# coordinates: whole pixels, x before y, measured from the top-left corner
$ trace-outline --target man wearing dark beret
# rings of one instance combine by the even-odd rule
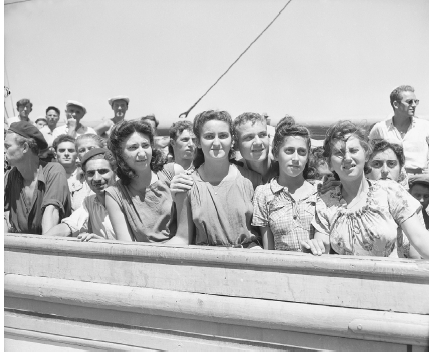
[[[45,163],[38,158],[39,151],[47,148],[47,144],[41,132],[30,122],[20,121],[11,124],[7,132],[4,143],[5,151],[5,158],[12,168],[5,173],[4,186],[5,224],[4,228],[5,232],[41,234],[58,224],[62,218],[69,216],[71,211],[71,206],[65,170],[61,165],[55,162]]]

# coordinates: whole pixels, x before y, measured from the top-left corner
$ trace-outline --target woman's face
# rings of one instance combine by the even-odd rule
[[[309,153],[306,139],[300,136],[290,136],[285,138],[279,150],[278,156],[275,157],[279,164],[280,174],[284,174],[291,177],[295,177],[302,174],[309,157]]]
[[[331,168],[337,173],[341,180],[347,181],[351,181],[359,179],[363,177],[365,163],[367,160],[367,155],[358,138],[350,135],[346,137],[347,141],[337,140],[335,141],[332,147],[331,164]]]
[[[371,172],[366,176],[370,179],[377,180],[384,179],[389,179],[397,182],[399,180],[401,169],[398,158],[395,153],[392,149],[387,149],[387,150],[376,153],[369,162],[369,166],[371,167]]]
[[[230,131],[230,127],[228,123],[224,121],[216,120],[210,120],[205,123],[200,130],[199,144],[204,154],[205,160],[214,159],[219,159],[228,158],[229,152],[231,148],[232,142],[232,137]]]
[[[134,132],[122,143],[122,156],[125,161],[129,167],[135,171],[144,171],[150,168],[150,164],[152,157],[152,149],[149,136],[145,134]]]

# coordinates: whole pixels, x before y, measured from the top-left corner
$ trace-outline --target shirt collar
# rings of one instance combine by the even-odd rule
[[[273,193],[274,194],[275,194],[283,190],[287,193],[289,194],[288,189],[287,187],[281,186],[278,182],[278,177],[274,178],[272,178],[270,182],[270,187]],[[305,198],[303,199],[308,199],[308,201],[312,202],[316,202],[317,196],[317,186],[318,185],[310,183],[313,185],[313,192],[310,194]]]
[[[415,124],[415,116],[414,116],[412,117],[411,118],[411,122],[410,127],[414,128]],[[390,128],[394,128],[396,129],[393,124],[393,117],[389,119],[389,126]]]

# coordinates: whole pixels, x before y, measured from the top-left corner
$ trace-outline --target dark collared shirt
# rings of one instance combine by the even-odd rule
[[[42,234],[42,219],[45,208],[49,205],[53,205],[58,207],[60,220],[70,215],[71,211],[71,204],[65,169],[59,163],[53,162],[47,163],[40,160],[36,186],[31,203],[27,205],[24,189],[24,179],[16,167],[13,168],[5,173],[4,192],[4,210],[10,212],[9,215],[10,232],[36,234]]]

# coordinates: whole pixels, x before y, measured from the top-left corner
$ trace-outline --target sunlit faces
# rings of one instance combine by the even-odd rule
[[[122,143],[122,156],[125,161],[129,167],[135,171],[142,171],[150,168],[150,164],[152,156],[152,149],[149,136],[145,134],[134,132]]]
[[[284,174],[291,177],[295,177],[300,175],[303,171],[308,160],[309,156],[309,152],[307,143],[306,139],[300,136],[287,136],[284,140],[279,150],[278,155],[274,157],[279,163],[280,174]]]
[[[17,108],[19,113],[19,116],[24,119],[28,118],[28,116],[32,110],[31,106],[28,102],[27,104],[18,106]]]
[[[218,120],[210,120],[205,123],[200,129],[199,146],[202,150],[206,159],[217,159],[228,158],[231,149],[232,143],[232,137],[230,131],[230,126],[227,122]]]
[[[238,141],[238,148],[242,156],[245,160],[262,161],[266,159],[269,147],[269,139],[267,131],[267,126],[266,122],[257,121],[253,123],[250,121],[236,127]]]
[[[118,99],[120,100],[115,100],[112,105],[112,108],[114,112],[115,116],[115,117],[122,118],[124,117],[126,112],[128,109],[128,102],[122,99]]]
[[[40,130],[47,125],[47,122],[41,119],[39,120],[35,123],[36,127]]]
[[[84,138],[75,143],[78,156],[79,160],[81,161],[86,152],[87,152],[92,149],[96,148],[101,147],[98,142],[91,138]]]
[[[190,160],[194,158],[196,138],[193,132],[187,129],[185,129],[177,138],[176,140],[171,139],[170,142],[172,147],[174,151],[174,157],[179,158],[186,160]]]
[[[101,158],[98,158],[87,161],[85,165],[85,178],[87,183],[92,191],[97,195],[103,192],[108,187],[114,184],[115,179],[114,174],[109,161]]]
[[[371,167],[371,172],[366,176],[370,179],[376,180],[383,179],[389,179],[397,182],[399,180],[401,167],[400,166],[399,161],[396,155],[392,149],[386,149],[388,150],[377,152],[369,162],[369,166]]]
[[[413,117],[415,114],[415,112],[417,105],[415,101],[416,100],[416,96],[413,92],[407,91],[405,91],[401,93],[402,98],[400,101],[396,101],[394,102],[394,106],[396,109],[397,113],[399,113],[404,116],[409,117]]]
[[[75,105],[71,104],[67,106],[66,113],[67,119],[75,119],[78,123],[80,120],[85,114],[85,113],[82,107]]]
[[[73,142],[65,141],[66,142],[62,142],[57,146],[56,155],[57,162],[59,163],[66,168],[66,167],[75,166],[77,156],[77,152],[75,148],[75,144]]]
[[[429,203],[429,186],[418,183],[416,183],[416,184],[412,186],[410,190],[410,194],[422,204],[423,208],[424,209],[428,207]]]
[[[10,166],[15,166],[17,162],[21,161],[24,153],[24,150],[25,146],[22,146],[17,143],[16,138],[16,134],[14,133],[7,133],[4,142],[4,156],[6,160]]]
[[[49,127],[55,127],[59,120],[59,115],[55,110],[51,109],[46,113],[46,117],[48,124]]]
[[[365,163],[368,160],[367,155],[358,138],[348,135],[350,136],[346,136],[347,141],[338,140],[334,141],[332,148],[331,163],[331,168],[337,173],[341,180],[354,180],[359,178],[363,175]]]

